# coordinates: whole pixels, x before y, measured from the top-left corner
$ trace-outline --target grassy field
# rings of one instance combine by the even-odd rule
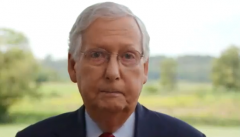
[[[201,131],[205,133],[209,137],[235,137],[240,136],[240,93],[234,92],[218,91],[214,91],[209,84],[181,83],[175,91],[165,91],[155,82],[145,85],[140,98],[140,103],[151,109],[165,113],[183,120],[194,125],[202,125],[196,127]],[[26,97],[22,100],[10,108],[10,115],[13,119],[13,123],[8,125],[0,125],[0,136],[7,137],[13,136],[17,131],[25,127],[29,124],[54,115],[78,109],[82,102],[76,85],[68,83],[48,83],[41,86],[40,92],[44,95],[39,99]]]
[[[239,137],[240,135],[240,126],[239,128],[237,127],[219,127],[203,126],[196,126],[196,128],[202,132],[208,136],[206,137]],[[6,125],[4,126],[0,126],[0,133],[1,137],[14,137],[17,132],[27,126],[25,125]]]
[[[170,115],[176,117],[193,124],[202,124],[222,126],[240,126],[240,93],[234,92],[212,91],[210,84],[197,84],[181,83],[176,91],[169,91],[167,92],[163,90],[155,83],[152,83],[145,85],[142,94],[139,100],[142,104],[151,109],[157,110]],[[76,85],[67,83],[49,83],[43,85],[40,91],[44,96],[38,99],[29,98],[25,98],[10,109],[10,114],[14,116],[17,115],[15,121],[19,123],[30,121],[39,120],[49,116],[61,113],[68,111],[72,111],[78,109],[82,102]]]

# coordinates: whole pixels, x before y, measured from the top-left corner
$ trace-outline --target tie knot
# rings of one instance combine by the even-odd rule
[[[99,136],[100,137],[116,137],[111,133],[104,133]]]

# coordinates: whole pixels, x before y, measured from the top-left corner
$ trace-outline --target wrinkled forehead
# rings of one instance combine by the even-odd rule
[[[141,40],[142,38],[140,30],[137,23],[136,22],[132,17],[121,17],[119,18],[110,18],[112,19],[106,18],[99,18],[97,19],[84,31],[82,39],[83,41],[82,49],[86,49],[95,47],[106,48],[110,48],[108,49],[115,48],[133,48],[137,49],[141,51]]]

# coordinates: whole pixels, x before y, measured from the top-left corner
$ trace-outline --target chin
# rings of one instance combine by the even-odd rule
[[[115,101],[102,101],[97,104],[98,108],[104,111],[110,112],[111,113],[115,113],[123,111],[126,106],[126,103],[122,101],[117,101],[117,100]]]

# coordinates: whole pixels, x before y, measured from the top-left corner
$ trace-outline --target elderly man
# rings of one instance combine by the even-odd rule
[[[68,61],[68,71],[72,82],[77,83],[79,91],[84,103],[78,110],[53,117],[42,121],[30,126],[23,130],[17,133],[16,137],[204,137],[206,136],[186,123],[182,121],[164,114],[152,111],[138,103],[138,99],[142,89],[143,84],[147,82],[148,69],[149,47],[149,37],[145,27],[141,20],[137,17],[126,7],[122,5],[110,2],[106,2],[93,5],[84,10],[77,19],[70,33]]]

